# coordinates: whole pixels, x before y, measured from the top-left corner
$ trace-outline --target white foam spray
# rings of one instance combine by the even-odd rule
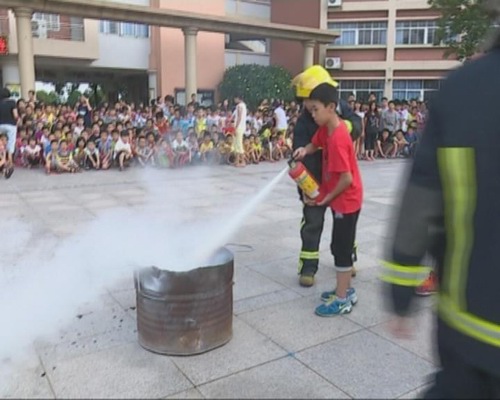
[[[1,245],[0,274],[0,325],[3,331],[0,343],[0,395],[7,390],[8,376],[3,374],[18,366],[22,367],[33,352],[33,343],[40,338],[49,340],[74,319],[80,306],[95,299],[118,280],[132,278],[133,271],[138,268],[152,265],[175,271],[184,271],[216,263],[215,259],[210,260],[216,250],[227,242],[255,209],[271,192],[286,172],[286,167],[247,203],[234,209],[233,218],[227,219],[228,212],[227,208],[216,218],[209,220],[190,212],[172,192],[158,193],[158,181],[146,176],[144,182],[149,189],[150,202],[141,208],[113,209],[103,213],[87,223],[79,226],[76,234],[64,239],[48,234],[43,226],[34,227],[16,220],[1,221],[5,232],[16,232],[8,235]],[[168,210],[156,206],[168,204]],[[193,221],[185,222],[191,216],[195,217]],[[23,249],[22,255],[13,249]],[[6,365],[5,360],[10,360],[10,364]]]
[[[248,217],[254,212],[258,205],[262,203],[288,171],[288,167],[286,167],[246,204],[225,224],[221,224],[219,230],[210,235],[195,251],[193,254],[193,265],[202,265],[205,260],[209,259],[215,250],[227,243],[230,239],[237,231]]]

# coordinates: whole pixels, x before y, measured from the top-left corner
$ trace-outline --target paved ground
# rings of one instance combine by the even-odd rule
[[[392,214],[398,184],[407,164],[403,161],[382,161],[361,165],[366,192],[364,206],[358,227],[359,273],[354,282],[359,294],[359,303],[349,316],[326,319],[316,317],[313,312],[320,292],[334,286],[334,273],[328,249],[331,221],[329,216],[321,251],[321,265],[316,287],[309,289],[299,288],[296,275],[299,244],[298,228],[301,213],[293,183],[286,176],[230,242],[251,248],[231,246],[235,252],[234,337],[226,346],[202,355],[190,357],[165,357],[146,352],[137,344],[136,334],[135,296],[132,277],[108,286],[106,293],[83,306],[85,318],[77,318],[80,308],[58,329],[62,333],[36,344],[37,358],[17,369],[2,397],[77,398],[336,398],[414,398],[429,381],[436,366],[431,344],[432,323],[430,299],[420,299],[416,317],[417,335],[413,341],[398,341],[388,336],[385,327],[390,317],[384,309],[381,283],[377,280],[378,262]],[[32,240],[45,240],[48,236],[60,240],[78,231],[81,225],[119,206],[135,209],[143,207],[150,191],[140,171],[85,173],[75,176],[48,176],[32,171],[17,171],[10,181],[0,181],[0,220],[13,219],[25,221],[45,233]],[[225,166],[210,170],[195,168],[179,171],[151,171],[150,180],[159,190],[156,194],[174,190],[181,194],[182,203],[205,215],[243,204],[282,169],[284,163],[253,166],[239,171]],[[159,202],[157,211],[169,212],[171,205]]]

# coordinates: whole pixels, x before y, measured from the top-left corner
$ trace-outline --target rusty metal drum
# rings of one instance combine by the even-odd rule
[[[147,350],[157,353],[171,355],[191,355],[203,353],[226,344],[232,336],[234,256],[227,248],[220,248],[215,255],[213,265],[205,266],[182,272],[175,272],[155,267],[146,268],[136,271],[135,278],[138,337],[140,345]]]

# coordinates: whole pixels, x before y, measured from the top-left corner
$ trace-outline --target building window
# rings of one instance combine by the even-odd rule
[[[435,20],[430,20],[426,21],[404,21],[396,22],[396,44],[403,45],[431,45],[435,44],[436,38],[437,24]]]
[[[411,100],[413,99],[421,101],[425,101],[430,100],[435,93],[439,90],[441,81],[439,80],[393,80],[393,98],[400,100]]]
[[[32,21],[34,21],[39,22],[37,23],[43,22],[46,24],[47,30],[54,31],[59,31],[60,29],[60,16],[57,14],[52,14],[42,13],[36,12],[38,13],[34,13],[32,17]]]
[[[381,101],[384,94],[384,90],[385,84],[384,80],[341,80],[340,82],[339,89],[340,97],[346,101],[350,95],[353,94],[357,100],[364,102],[368,100],[370,92],[373,92],[377,96],[377,101]]]
[[[101,20],[100,23],[100,33],[140,38],[149,38],[149,27],[148,25],[133,23],[124,22],[120,22]]]
[[[338,31],[341,35],[334,41],[333,45],[344,46],[367,45],[386,45],[387,37],[387,22],[346,22],[338,23],[328,23],[328,29]]]

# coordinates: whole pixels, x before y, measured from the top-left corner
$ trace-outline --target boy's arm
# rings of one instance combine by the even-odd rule
[[[312,143],[310,143],[304,147],[300,147],[294,151],[293,155],[294,159],[299,160],[303,159],[305,156],[310,155],[317,151],[319,148],[315,145]]]

